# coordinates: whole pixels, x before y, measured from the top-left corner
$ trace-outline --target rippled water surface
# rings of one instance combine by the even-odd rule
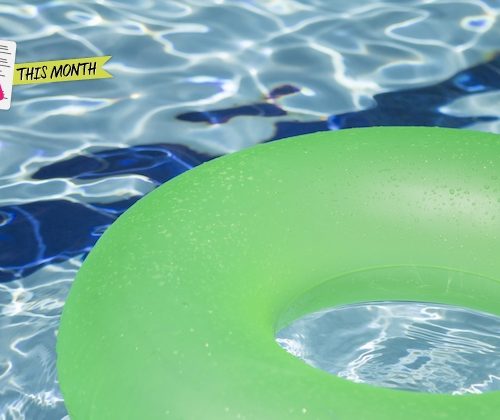
[[[313,366],[355,382],[366,383],[384,387],[432,393],[446,393],[456,395],[470,393],[474,394],[500,390],[500,317],[488,314],[451,306],[411,302],[380,302],[345,306],[314,313],[303,317],[277,333],[277,341],[284,349]]]
[[[303,133],[375,125],[432,125],[500,132],[500,57],[499,1],[495,0],[404,0],[372,1],[286,0],[84,1],[47,0],[33,1],[4,0],[0,5],[0,38],[17,41],[17,63],[111,54],[106,69],[114,75],[114,79],[15,86],[11,110],[0,113],[0,419],[60,419],[66,415],[55,374],[55,338],[60,313],[72,280],[82,260],[108,225],[140,197],[173,177],[209,159],[259,143]]]

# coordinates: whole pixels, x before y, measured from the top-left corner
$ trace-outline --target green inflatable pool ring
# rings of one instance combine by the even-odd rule
[[[354,302],[390,300],[424,301],[463,306],[500,315],[500,139],[495,134],[439,128],[395,127],[345,130],[312,134],[257,146],[208,162],[166,183],[133,206],[107,230],[83,264],[65,306],[58,339],[58,368],[61,387],[71,420],[156,419],[193,420],[251,419],[262,420],[299,419],[358,420],[495,419],[500,411],[500,392],[461,396],[407,392],[354,383],[312,367],[284,351],[275,341],[275,331],[308,312]]]

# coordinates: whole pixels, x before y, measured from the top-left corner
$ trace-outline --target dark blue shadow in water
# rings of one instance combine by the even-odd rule
[[[27,275],[49,263],[61,262],[78,255],[86,255],[107,226],[136,201],[139,197],[122,200],[110,203],[79,203],[66,200],[50,200],[0,207],[0,282],[10,281]],[[495,120],[493,116],[467,117],[454,117],[440,113],[438,109],[454,100],[475,93],[492,91],[500,89],[500,55],[491,61],[461,72],[449,80],[430,87],[380,94],[375,97],[376,106],[370,109],[331,116],[327,119],[309,122],[301,122],[292,120],[276,122],[275,134],[266,141],[313,132],[356,127],[394,125],[415,125],[453,127],[465,127],[475,122]],[[95,179],[128,174],[136,174],[148,177],[156,186],[199,164],[215,157],[197,153],[183,146],[168,144],[153,144],[106,150],[79,156],[45,166],[33,175],[34,179],[68,178],[75,179]],[[266,100],[260,103],[209,111],[194,111],[178,115],[179,119],[195,123],[218,124],[224,123],[235,117],[245,115],[265,118],[288,115],[274,101],[277,97],[297,93],[300,88],[289,85],[284,85],[274,89]]]
[[[65,200],[54,200],[0,207],[0,282],[4,282],[30,274],[47,263],[61,262],[80,254],[88,252],[106,226],[112,223],[123,209],[128,207],[140,197],[110,204],[108,210]],[[119,208],[118,212],[112,211]]]
[[[78,255],[85,254],[90,250],[104,230],[122,213],[141,197],[137,196],[126,200],[121,200],[110,203],[79,203],[66,200],[50,200],[0,207],[0,282],[4,282],[25,276],[49,263],[61,262]],[[158,185],[213,157],[194,152],[183,146],[155,144],[100,151],[93,154],[79,156],[43,167],[32,176],[36,179],[67,178],[80,179],[94,179],[126,174],[138,174],[148,177],[154,184]]]
[[[92,179],[129,174],[133,174],[146,176],[156,184],[160,184],[205,161],[212,159],[214,157],[195,152],[182,145],[154,144],[152,145],[141,145],[124,148],[106,150],[74,157],[63,161],[54,163],[41,168],[31,177],[35,179],[69,178],[78,179]]]
[[[379,94],[374,97],[376,104],[373,108],[365,110],[335,115],[331,115],[328,119],[315,121],[305,122],[291,120],[276,122],[274,136],[269,140],[273,140],[315,132],[359,127],[380,126],[436,126],[454,128],[462,128],[474,123],[497,120],[495,116],[463,117],[457,117],[440,113],[439,109],[454,100],[468,95],[497,90],[500,88],[500,55],[488,62],[459,73],[452,78],[432,86]],[[300,88],[295,88],[285,85],[274,90],[267,101],[250,105],[231,108],[199,112],[191,112],[180,114],[177,119],[199,123],[218,124],[226,122],[237,116],[258,115],[264,117],[273,117],[287,113],[272,102],[273,98],[299,92]],[[275,92],[281,92],[277,96]]]

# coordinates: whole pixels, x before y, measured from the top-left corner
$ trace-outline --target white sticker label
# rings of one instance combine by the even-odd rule
[[[0,40],[0,110],[8,110],[11,105],[12,88],[14,71],[16,48],[16,42],[10,41]]]

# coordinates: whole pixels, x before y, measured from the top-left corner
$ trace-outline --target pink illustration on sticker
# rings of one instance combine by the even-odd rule
[[[1,82],[0,91],[0,111],[10,109],[12,97],[12,87],[14,79],[15,66],[16,44],[14,41],[4,40],[0,39],[0,84]]]

